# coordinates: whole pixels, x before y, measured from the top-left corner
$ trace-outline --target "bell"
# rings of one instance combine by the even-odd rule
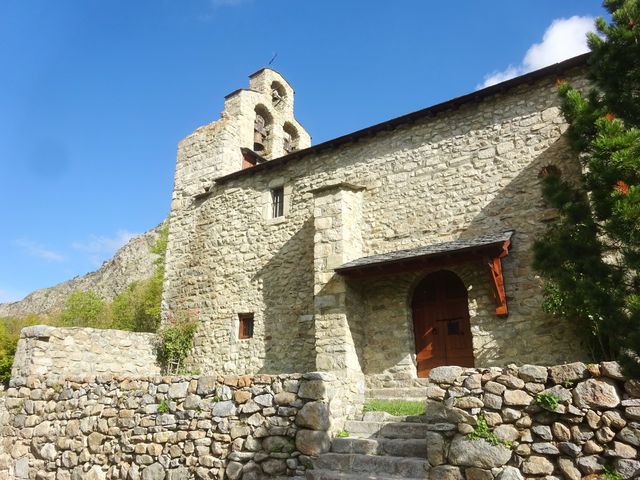
[[[254,143],[253,150],[256,152],[263,151],[264,149],[264,137],[258,130],[254,131]]]

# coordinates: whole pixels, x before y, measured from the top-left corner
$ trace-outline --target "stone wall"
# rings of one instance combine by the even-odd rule
[[[530,365],[483,369],[465,369],[458,367],[438,367],[430,372],[425,421],[441,425],[428,434],[427,456],[430,464],[452,478],[482,479],[563,478],[567,479],[594,478],[607,467],[616,470],[624,478],[640,478],[640,462],[637,457],[640,446],[640,381],[625,381],[616,362],[606,362],[599,365],[567,364],[548,368]],[[479,439],[469,438],[482,416],[498,444]],[[543,402],[544,397],[557,399],[557,405]]]
[[[5,397],[9,418],[3,429],[0,459],[0,479],[98,480],[103,479],[156,480],[217,479],[256,479],[264,476],[301,475],[311,463],[309,456],[328,450],[331,433],[341,429],[347,415],[356,415],[359,404],[349,391],[353,388],[327,372],[306,374],[209,377],[115,377],[107,375],[67,377],[30,375],[14,377]]]
[[[155,344],[156,334],[86,328],[58,328],[41,325],[23,328],[18,343],[12,371],[12,377],[32,375],[74,375],[97,374],[125,375],[160,374],[160,368],[156,360]]]
[[[105,479],[149,480],[224,479],[251,479],[303,475],[330,447],[330,437],[350,425],[345,418],[359,418],[361,402],[352,385],[329,373],[275,375],[178,377],[40,376],[14,377],[7,392],[0,445],[0,479],[100,480]],[[518,480],[525,478],[595,478],[607,468],[625,478],[640,478],[640,381],[624,381],[616,362],[607,362],[596,365],[577,363],[548,367],[530,365],[480,369],[441,366],[431,371],[425,415],[392,425],[396,438],[411,438],[419,421],[427,438],[424,457],[428,462],[429,479]],[[372,472],[380,457],[360,458]],[[472,438],[484,421],[486,439]],[[386,414],[367,413],[379,419],[384,420]]]
[[[318,246],[326,233],[347,235],[333,244],[364,256],[515,229],[510,255],[502,260],[510,313],[507,319],[495,315],[484,265],[467,265],[463,278],[469,294],[476,366],[503,366],[517,357],[522,362],[550,364],[582,359],[585,354],[568,325],[559,324],[542,311],[541,282],[531,268],[531,247],[555,214],[541,197],[539,171],[553,163],[567,179],[575,177],[580,168],[563,135],[567,127],[560,112],[555,77],[550,76],[418,120],[335,148],[318,149],[298,158],[211,185],[208,195],[197,198],[174,194],[164,290],[164,312],[191,312],[199,321],[197,341],[189,361],[203,372],[244,373],[292,372],[316,369],[315,357],[323,348],[325,328],[332,320],[318,310],[324,284],[342,285],[348,307],[334,323],[351,335],[339,341],[347,345],[334,348],[338,355],[355,348],[360,366],[374,383],[415,374],[410,302],[417,275],[397,275],[384,279],[333,282],[321,255],[346,258],[343,252],[328,252],[329,244]],[[357,216],[342,215],[348,224],[336,229],[325,219],[315,217],[316,191],[342,184],[357,189],[358,203]],[[207,152],[208,144],[190,140],[180,146],[178,169],[196,168],[198,162],[215,163],[217,154]],[[265,217],[263,203],[271,188],[283,184],[289,191],[286,216],[276,219]],[[254,339],[238,340],[237,313],[255,313]],[[579,69],[562,76],[577,87],[586,84]]]

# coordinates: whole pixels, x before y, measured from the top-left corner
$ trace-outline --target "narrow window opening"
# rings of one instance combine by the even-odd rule
[[[272,103],[275,108],[279,110],[283,108],[285,104],[286,100],[286,92],[285,88],[281,84],[277,82],[273,82],[271,86]]]
[[[279,187],[271,190],[272,210],[272,218],[276,218],[284,216],[284,187]]]
[[[259,152],[265,150],[265,141],[267,136],[266,123],[264,117],[256,113],[254,124],[254,151]]]
[[[239,331],[238,335],[239,339],[248,339],[253,337],[254,331],[254,313],[238,313],[239,321]]]

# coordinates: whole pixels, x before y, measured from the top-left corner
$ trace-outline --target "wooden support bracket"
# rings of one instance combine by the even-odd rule
[[[502,251],[497,256],[491,257],[488,260],[487,265],[489,269],[492,291],[495,303],[496,303],[496,314],[499,316],[504,317],[508,316],[508,309],[506,295],[504,287],[504,282],[501,259],[508,255],[508,248],[510,244],[510,241],[506,241],[503,246]]]

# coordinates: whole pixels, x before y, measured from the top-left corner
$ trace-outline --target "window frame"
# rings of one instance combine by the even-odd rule
[[[255,333],[255,317],[254,313],[238,313],[238,340],[244,340],[253,338]]]
[[[276,219],[284,217],[285,210],[284,205],[285,201],[285,197],[284,186],[281,186],[270,189],[271,207],[271,218]]]

